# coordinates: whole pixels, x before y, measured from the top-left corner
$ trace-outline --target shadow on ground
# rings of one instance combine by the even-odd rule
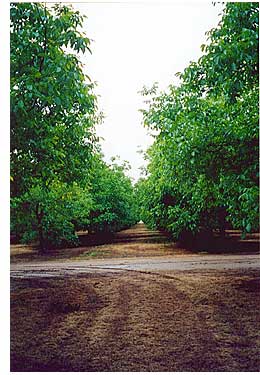
[[[259,314],[260,304],[259,273],[255,271],[240,271],[227,272],[207,271],[192,271],[167,273],[167,278],[162,274],[147,274],[127,271],[120,274],[90,274],[83,277],[44,279],[12,279],[12,284],[17,284],[11,295],[11,371],[48,372],[69,371],[73,372],[136,371],[194,371],[198,372],[213,371],[260,371],[260,352],[259,341],[260,323]]]
[[[175,255],[206,252],[213,254],[228,253],[226,254],[257,253],[259,250],[259,233],[249,234],[245,240],[241,240],[241,232],[233,230],[227,230],[223,239],[215,233],[213,237],[205,234],[195,237],[184,236],[180,242],[174,242],[168,234],[158,231],[152,231],[147,229],[144,224],[138,224],[129,229],[114,233],[101,233],[97,234],[79,233],[80,244],[78,247],[49,250],[47,254],[39,254],[36,245],[11,245],[11,261],[19,262],[22,261],[40,261],[62,259],[68,259],[80,257],[113,258],[113,257],[152,256]]]
[[[231,253],[254,253],[259,252],[259,233],[253,233],[247,235],[246,239],[241,239],[241,231],[237,230],[226,230],[224,236],[221,236],[217,233],[210,234],[206,233],[201,233],[195,237],[189,236],[184,236],[178,244],[180,246],[190,250],[193,252],[201,252],[205,251],[212,254]]]

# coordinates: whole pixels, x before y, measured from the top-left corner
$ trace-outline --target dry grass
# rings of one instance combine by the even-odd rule
[[[116,273],[92,273],[82,276],[51,278],[36,277],[29,279],[11,279],[11,371],[196,371],[260,371],[260,279],[256,271],[201,271],[149,272],[127,271]],[[179,257],[190,252],[171,242],[159,232],[152,232],[139,225],[130,230],[120,232],[106,243],[104,238],[99,239],[99,245],[95,244],[95,238],[83,237],[81,247],[72,249],[64,249],[45,256],[39,256],[33,248],[14,246],[12,262],[79,259],[94,257],[100,258],[145,257],[169,255],[175,255]],[[253,237],[253,248],[240,247],[238,252],[254,249],[257,242]],[[235,252],[237,243],[233,243]]]
[[[170,255],[187,255],[193,253],[205,252],[205,248],[186,248],[179,244],[171,241],[166,235],[158,231],[150,231],[142,224],[138,224],[130,229],[122,231],[110,236],[92,235],[80,233],[81,246],[73,248],[69,248],[54,250],[50,250],[48,254],[39,254],[36,245],[11,245],[11,260],[13,263],[21,262],[34,261],[64,260],[96,258],[102,259],[113,258],[136,257],[148,257]],[[230,230],[226,231],[227,237],[224,242],[219,239],[215,238],[215,249],[212,243],[206,245],[206,251],[210,253],[256,253],[259,249],[259,233],[255,233],[248,236],[247,240],[241,240],[239,231]]]
[[[111,258],[134,257],[144,257],[168,255],[189,254],[188,250],[178,247],[176,243],[170,242],[168,238],[163,234],[157,231],[150,231],[143,225],[139,224],[130,229],[119,232],[112,236],[107,237],[97,236],[90,236],[87,234],[80,233],[81,246],[75,248],[71,248],[52,250],[47,254],[39,254],[35,245],[21,245],[19,244],[11,245],[11,263],[35,261],[64,260],[96,258]]]
[[[137,243],[118,243],[102,245],[94,247],[83,252],[77,256],[73,257],[75,259],[82,259],[87,258],[90,256],[94,256],[97,258],[114,258],[137,257],[148,257],[172,255],[182,255],[189,254],[192,252],[185,249],[176,247],[171,243],[149,243],[141,241]]]
[[[178,272],[159,275],[151,273],[125,271],[123,274],[91,274],[87,277],[66,279],[49,279],[13,280],[11,302],[11,371],[260,371],[260,319],[259,276],[253,271],[245,273],[234,272],[227,274],[223,272]]]

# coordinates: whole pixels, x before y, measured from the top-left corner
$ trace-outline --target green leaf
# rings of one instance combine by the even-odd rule
[[[55,97],[54,100],[56,104],[60,106],[61,104],[61,99],[59,97]]]
[[[18,103],[18,108],[23,109],[24,109],[24,104],[23,100],[19,100]]]
[[[246,231],[249,232],[251,231],[251,225],[249,222],[246,227]]]

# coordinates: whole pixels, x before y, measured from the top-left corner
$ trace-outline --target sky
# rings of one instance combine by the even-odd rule
[[[139,92],[144,85],[149,87],[157,81],[161,90],[166,89],[169,84],[178,83],[175,73],[182,71],[192,61],[196,61],[201,55],[200,45],[206,42],[205,32],[216,26],[220,20],[221,5],[213,6],[211,2],[172,2],[152,1],[154,2],[116,3],[73,3],[73,7],[88,17],[84,24],[84,31],[92,41],[91,45],[92,55],[86,54],[82,59],[86,72],[97,85],[95,92],[99,95],[99,109],[103,111],[105,116],[103,124],[97,127],[97,134],[104,139],[101,142],[105,160],[109,161],[112,156],[119,155],[122,160],[128,160],[132,167],[130,174],[136,181],[140,175],[140,167],[145,165],[142,154],[138,153],[140,149],[145,150],[153,142],[153,138],[147,134],[147,129],[143,127],[141,114],[138,109],[144,108],[143,98]]]

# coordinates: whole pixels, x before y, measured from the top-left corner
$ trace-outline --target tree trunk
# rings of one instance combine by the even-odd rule
[[[226,221],[227,213],[225,208],[224,207],[220,207],[219,209],[218,216],[219,224],[220,236],[223,240],[225,237]]]
[[[38,235],[39,239],[40,251],[41,253],[45,253],[46,251],[46,245],[43,232],[42,221],[44,214],[43,210],[40,206],[40,204],[37,204],[36,209],[36,214],[38,226]]]

